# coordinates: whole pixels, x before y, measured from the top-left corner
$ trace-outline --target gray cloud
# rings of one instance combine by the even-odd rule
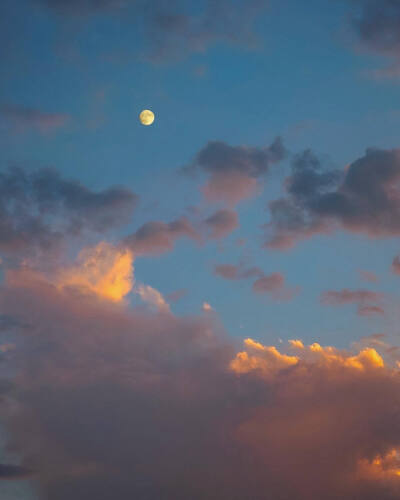
[[[307,151],[293,160],[292,175],[285,181],[287,196],[269,203],[271,221],[266,227],[268,238],[266,246],[283,248],[292,246],[297,240],[310,237],[318,233],[328,233],[339,227],[352,232],[365,234],[371,237],[387,237],[400,235],[400,196],[398,184],[400,177],[400,150],[390,150],[368,149],[365,155],[348,166],[345,171],[334,170],[326,171],[312,152]]]
[[[151,221],[144,224],[134,233],[128,236],[123,240],[122,244],[130,248],[136,255],[153,254],[160,254],[172,250],[176,240],[183,237],[187,237],[198,242],[200,237],[189,220],[185,217],[181,217],[169,223],[158,221]]]
[[[264,272],[258,267],[254,267],[248,268],[242,265],[221,264],[214,267],[214,274],[228,280],[238,280],[251,278],[256,277],[260,278],[264,276]]]
[[[211,229],[210,237],[216,239],[224,238],[232,232],[239,226],[237,213],[234,210],[222,209],[217,211],[205,220],[204,223]]]
[[[359,14],[353,17],[353,26],[362,42],[369,48],[373,50],[384,54],[391,55],[400,56],[400,3],[396,0],[360,0]]]
[[[27,468],[16,465],[4,464],[0,464],[0,480],[8,480],[25,479],[31,476],[32,472]]]
[[[128,221],[136,205],[138,197],[128,189],[116,186],[99,192],[92,191],[77,181],[63,179],[57,171],[52,169],[43,169],[28,173],[19,168],[12,168],[0,174],[0,252],[8,256],[27,255],[32,256],[36,250],[48,250],[56,246],[68,236],[78,235],[87,230],[101,232]]]
[[[286,156],[286,151],[279,137],[269,147],[259,148],[244,146],[231,146],[223,142],[217,141],[210,142],[198,152],[192,164],[184,168],[185,173],[200,170],[206,173],[209,177],[202,189],[206,198],[211,201],[222,201],[232,206],[244,199],[255,195],[257,190],[257,179],[266,174],[271,165],[282,160]]]

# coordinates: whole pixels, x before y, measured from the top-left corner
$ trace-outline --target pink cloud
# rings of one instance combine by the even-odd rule
[[[398,409],[400,402],[399,369],[389,364],[374,347],[352,352],[296,341],[295,354],[248,339],[239,351],[223,333],[214,315],[181,318],[150,313],[58,289],[45,281],[20,272],[9,274],[7,281],[0,289],[0,307],[30,326],[17,333],[24,339],[17,360],[18,375],[7,398],[14,403],[3,410],[3,419],[9,431],[10,443],[22,458],[22,467],[34,470],[35,480],[44,497],[77,500],[136,497],[159,500],[161,491],[164,498],[211,498],[218,490],[218,499],[247,498],[261,500],[266,497],[310,500],[354,498],[361,500],[396,500],[400,492],[399,468],[400,428]]]

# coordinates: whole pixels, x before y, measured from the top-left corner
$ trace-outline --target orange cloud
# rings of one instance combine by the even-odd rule
[[[101,242],[97,246],[83,249],[79,254],[75,265],[60,272],[56,280],[58,288],[69,287],[77,288],[85,292],[93,293],[101,298],[116,302],[120,302],[132,289],[134,282],[133,269],[133,253],[128,249],[121,250],[106,242]]]
[[[245,350],[237,353],[235,358],[231,361],[230,366],[231,370],[238,374],[242,374],[252,372],[257,372],[264,376],[278,375],[279,371],[302,362],[311,362],[317,365],[349,368],[362,371],[370,369],[384,368],[385,364],[383,359],[380,355],[374,348],[368,347],[363,349],[356,355],[352,355],[348,353],[342,352],[330,346],[323,347],[316,342],[305,348],[301,340],[293,340],[289,341],[290,346],[301,350],[301,357],[288,355],[280,353],[274,346],[265,346],[251,339],[244,340]]]

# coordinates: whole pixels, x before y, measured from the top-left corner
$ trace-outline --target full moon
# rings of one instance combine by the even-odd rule
[[[146,109],[141,112],[139,116],[140,121],[142,124],[147,126],[152,124],[154,121],[155,117],[154,113],[150,110],[148,110]]]

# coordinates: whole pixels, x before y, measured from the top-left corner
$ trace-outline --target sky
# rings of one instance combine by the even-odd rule
[[[400,498],[400,292],[400,1],[388,0],[2,0],[0,7],[0,458],[0,496],[2,500],[216,499],[293,500],[395,500]],[[148,127],[141,124],[138,116],[144,108],[154,111],[156,121]]]

